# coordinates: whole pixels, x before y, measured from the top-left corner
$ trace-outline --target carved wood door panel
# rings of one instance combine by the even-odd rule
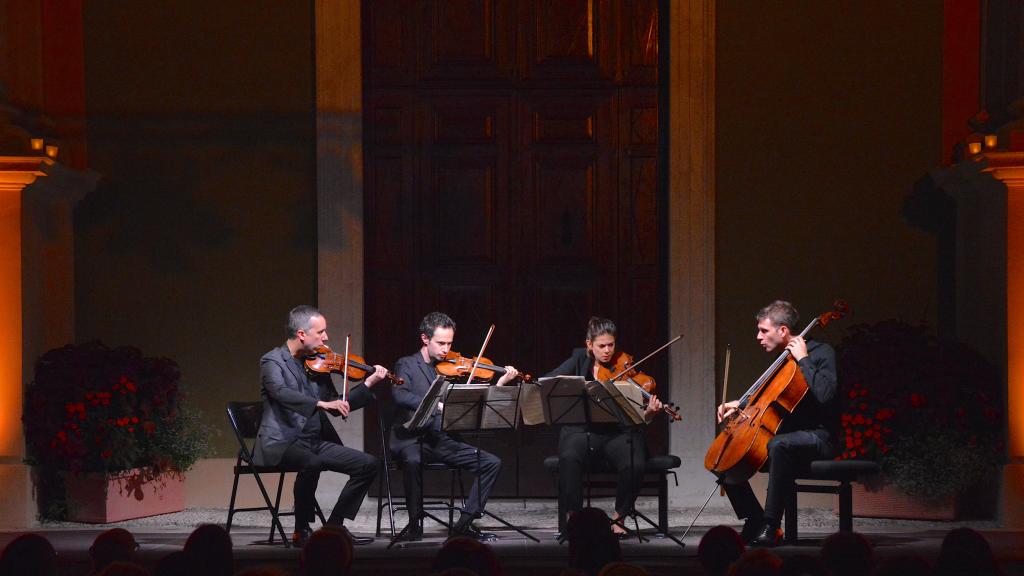
[[[657,1],[625,0],[496,1],[476,0],[377,0],[363,3],[364,82],[365,308],[366,357],[394,359],[418,350],[417,326],[424,313],[443,310],[457,322],[455,350],[475,356],[490,323],[497,326],[486,355],[499,364],[513,364],[540,377],[582,344],[586,321],[593,313],[610,317],[620,326],[620,341],[630,352],[643,353],[664,341],[664,186],[660,184],[658,162]],[[489,433],[471,441],[502,457],[505,464],[495,496],[554,496],[554,485],[542,466],[543,457],[556,453],[557,431],[542,426]],[[371,451],[379,445],[376,418],[366,418],[366,446]],[[652,446],[663,451],[666,436],[661,426],[650,431]],[[664,360],[648,367],[656,378],[666,373]]]

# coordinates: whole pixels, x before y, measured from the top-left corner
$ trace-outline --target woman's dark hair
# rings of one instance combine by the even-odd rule
[[[588,321],[586,341],[592,341],[599,336],[607,334],[615,338],[617,334],[617,329],[613,321],[609,319],[596,316],[592,316]]]

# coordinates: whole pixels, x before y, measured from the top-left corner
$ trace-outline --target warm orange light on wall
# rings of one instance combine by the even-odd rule
[[[0,457],[18,457],[23,455],[21,424],[22,386],[22,305],[21,282],[22,278],[21,261],[21,190],[23,185],[5,185],[0,174]]]
[[[1011,460],[1024,460],[1024,152],[991,152],[986,154],[989,161],[989,169],[995,177],[1004,182],[1008,188],[1007,205],[1007,381],[1008,453]]]
[[[21,423],[23,379],[23,354],[22,275],[21,196],[24,188],[46,173],[41,170],[47,165],[52,165],[53,161],[47,158],[33,157],[14,157],[0,156],[0,459],[13,458],[17,461],[25,455]]]

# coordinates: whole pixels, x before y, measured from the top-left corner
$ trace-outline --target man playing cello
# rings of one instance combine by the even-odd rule
[[[794,489],[794,483],[800,472],[813,460],[833,458],[836,453],[835,441],[838,428],[838,390],[834,349],[829,344],[806,340],[793,331],[800,317],[792,303],[777,300],[761,309],[756,316],[758,342],[767,353],[789,350],[808,386],[807,393],[797,405],[793,413],[784,418],[777,434],[767,443],[769,479],[765,504],[763,510],[748,482],[722,484],[738,517],[745,520],[742,536],[750,544],[756,546],[776,546],[782,542],[781,520],[787,501]],[[716,417],[720,423],[739,409],[739,400],[719,405]]]

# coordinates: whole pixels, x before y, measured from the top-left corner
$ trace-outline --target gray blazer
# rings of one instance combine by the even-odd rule
[[[320,417],[315,406],[319,400],[330,401],[339,397],[329,374],[314,374],[307,386],[305,376],[292,359],[287,346],[283,345],[268,352],[260,360],[261,383],[263,403],[263,415],[254,448],[254,462],[258,465],[279,465],[285,451],[298,437],[310,417]],[[362,384],[349,388],[348,399],[352,411],[363,407],[373,399],[372,393]],[[323,433],[327,440],[342,444],[330,423],[324,419]]]

